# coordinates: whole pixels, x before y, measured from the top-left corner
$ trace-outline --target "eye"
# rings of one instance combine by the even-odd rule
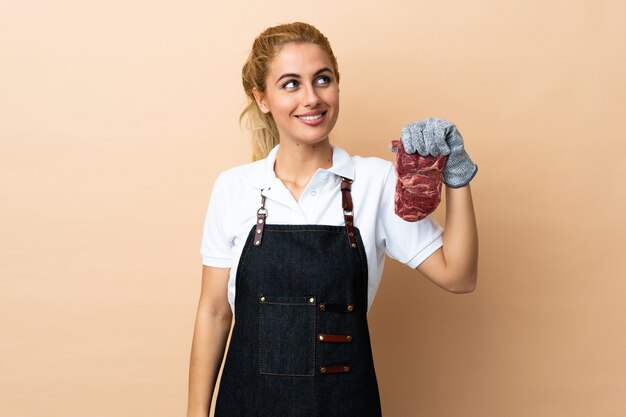
[[[297,80],[290,80],[283,84],[283,88],[288,89],[292,89],[296,88],[299,84]]]
[[[331,81],[330,77],[328,76],[322,75],[316,79],[316,84],[319,85],[326,85],[330,83]]]

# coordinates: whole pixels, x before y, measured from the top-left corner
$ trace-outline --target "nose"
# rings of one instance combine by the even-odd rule
[[[321,101],[321,100],[317,92],[313,85],[309,85],[303,89],[303,100],[305,107],[316,107]]]

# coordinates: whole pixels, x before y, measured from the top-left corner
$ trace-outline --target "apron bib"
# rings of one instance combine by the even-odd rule
[[[381,409],[367,322],[368,281],[366,256],[359,231],[353,227],[350,181],[345,179],[342,183],[343,204],[346,226],[304,225],[265,225],[266,211],[262,204],[257,217],[257,223],[251,230],[243,250],[236,276],[235,323],[220,383],[215,412],[215,417],[381,417]]]

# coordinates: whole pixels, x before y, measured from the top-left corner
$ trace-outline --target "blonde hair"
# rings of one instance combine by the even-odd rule
[[[334,55],[328,40],[319,30],[310,24],[298,22],[269,27],[254,40],[252,49],[242,69],[242,84],[249,101],[240,116],[240,122],[246,121],[246,125],[250,130],[252,137],[253,160],[265,158],[268,154],[279,142],[279,133],[271,113],[264,113],[259,109],[253,94],[253,88],[262,93],[266,90],[266,78],[269,72],[272,61],[284,45],[291,42],[316,44],[327,53],[331,61],[337,82],[339,82],[339,75],[336,57]]]

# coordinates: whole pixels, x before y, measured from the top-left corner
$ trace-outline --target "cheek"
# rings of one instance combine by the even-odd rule
[[[338,112],[339,108],[339,91],[337,90],[332,94],[330,95],[327,101],[327,103],[335,109],[335,112]]]
[[[340,105],[339,104],[339,87],[337,86],[333,88],[331,92],[333,104],[336,106]]]
[[[289,112],[290,114],[289,108],[282,103],[275,103],[273,107],[272,108],[272,114],[275,120],[278,119],[283,119],[287,117],[289,117]]]
[[[289,113],[293,111],[297,108],[299,103],[297,99],[294,95],[284,95],[279,99],[275,101],[275,108],[284,113]]]
[[[327,105],[328,105],[333,108],[332,119],[332,123],[334,127],[334,125],[338,118],[340,108],[340,104],[339,95],[335,94],[326,101]]]

